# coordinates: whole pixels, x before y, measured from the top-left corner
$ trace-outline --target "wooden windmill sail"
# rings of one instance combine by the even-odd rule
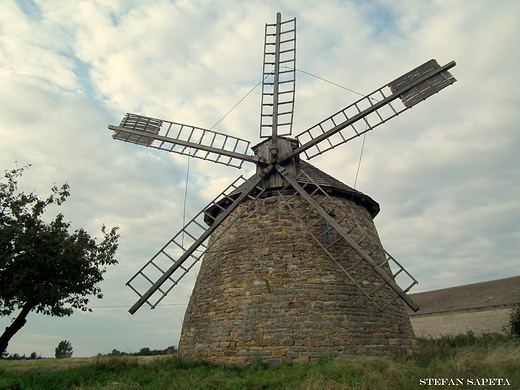
[[[270,356],[284,343],[282,339],[269,336],[269,330],[285,320],[256,320],[264,315],[258,300],[253,300],[252,295],[273,294],[277,287],[270,285],[267,275],[281,264],[291,270],[290,251],[280,255],[269,255],[274,262],[269,271],[256,266],[254,258],[259,253],[277,253],[276,246],[283,247],[289,242],[306,264],[316,261],[315,267],[327,267],[320,279],[337,287],[339,281],[349,287],[333,299],[340,300],[342,295],[357,296],[355,305],[366,306],[366,301],[381,314],[378,323],[393,322],[385,317],[391,311],[394,318],[404,315],[396,301],[401,300],[414,310],[419,309],[406,293],[418,282],[381,246],[374,228],[369,226],[379,207],[371,198],[345,185],[302,160],[302,156],[310,159],[364,134],[457,81],[448,71],[456,62],[440,66],[432,59],[291,138],[293,117],[295,86],[296,19],[282,22],[279,13],[275,24],[266,24],[260,130],[261,143],[252,148],[255,154],[248,154],[250,143],[245,140],[194,126],[127,113],[119,126],[109,126],[115,139],[240,168],[244,162],[257,164],[256,174],[247,180],[241,176],[204,208],[129,280],[128,284],[140,297],[129,311],[133,314],[145,303],[154,308],[200,260],[204,258],[199,277],[186,315],[181,342],[193,350],[195,345],[209,345],[193,357],[234,357],[237,362],[253,356],[250,349],[244,352],[248,341],[233,339],[242,328],[236,324],[240,307],[247,305],[244,316],[267,326],[262,338],[248,343],[269,352],[261,356]],[[255,243],[239,243],[235,258],[231,254],[237,247],[236,239],[248,225],[243,222],[248,221],[259,231],[268,226],[259,246],[266,246],[253,256],[249,265],[235,262],[236,258],[245,259]],[[286,272],[278,281],[280,288],[278,294],[287,294],[288,300],[306,279],[299,279],[302,273]],[[243,298],[221,318],[223,305],[211,312],[211,302],[228,299],[230,289]],[[227,325],[223,335],[203,322],[213,315]],[[245,275],[217,299],[210,290],[222,290],[222,284],[237,279],[237,273]],[[330,337],[316,348],[322,348],[322,344],[338,343],[349,337],[342,334],[339,338]],[[288,348],[298,349],[298,340],[294,335],[282,356],[288,356]],[[287,309],[292,323],[298,323],[294,313],[296,303]],[[265,274],[263,279],[248,279],[251,274]],[[274,206],[278,211],[272,220],[267,219]],[[248,288],[261,283],[263,291]],[[294,326],[303,335],[303,323]],[[324,333],[334,332],[333,324]],[[283,243],[276,237],[285,234]],[[321,311],[317,304],[307,305]],[[401,288],[396,281],[405,281]],[[264,296],[262,302],[270,301]]]

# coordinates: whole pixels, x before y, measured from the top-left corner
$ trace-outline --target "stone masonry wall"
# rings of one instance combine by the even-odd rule
[[[456,312],[437,313],[430,315],[417,315],[411,316],[411,322],[417,337],[432,338],[439,338],[446,335],[451,335],[464,334],[470,330],[477,334],[498,332],[496,333],[505,333],[504,330],[509,328],[509,324],[511,308],[493,308],[486,310],[472,310]]]
[[[300,363],[311,361],[321,356],[336,356],[355,353],[368,354],[406,353],[414,348],[414,333],[402,302],[398,300],[383,311],[379,310],[349,279],[315,242],[277,196],[257,200],[212,247],[204,259],[185,316],[178,353],[187,358],[211,360],[228,363],[242,363],[258,357],[270,363],[285,361]],[[340,224],[347,225],[354,221],[368,231],[370,236],[378,241],[377,232],[367,210],[344,198],[334,198],[343,205],[333,213],[337,221],[348,215]],[[395,293],[386,286],[380,292],[387,299]],[[357,254],[343,260],[343,265],[358,260]],[[370,278],[364,283],[368,285],[376,281]]]

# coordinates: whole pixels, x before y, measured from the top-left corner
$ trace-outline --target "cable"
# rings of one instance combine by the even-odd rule
[[[363,94],[343,86],[321,77],[305,71],[298,69],[285,66],[285,68],[292,69],[323,81],[356,94],[364,97],[368,96]],[[366,136],[366,131],[363,135],[362,147],[361,150],[355,177],[353,189],[357,188],[356,187],[360,169],[365,144]],[[376,99],[371,98],[372,100]],[[353,198],[353,193],[352,196]]]
[[[355,190],[356,186],[358,177],[360,169],[362,158],[365,144],[366,134],[367,134],[366,131],[363,135],[362,147],[361,150],[359,159],[356,174],[355,176],[354,187],[353,187]]]
[[[261,85],[266,78],[270,76],[268,74],[263,80],[258,83],[241,99],[218,121],[209,129],[211,130],[214,128],[232,112],[240,103],[244,100],[260,85]]]
[[[231,108],[225,115],[212,126],[211,125],[210,131],[214,128],[230,114],[241,102],[247,98],[250,94],[270,76],[275,72],[270,72],[272,73],[266,75],[264,79],[256,84],[250,91]],[[308,75],[343,89],[364,97],[367,96],[363,94],[348,88],[336,83],[313,74],[296,68],[292,68],[287,66],[283,66],[283,68],[291,69]]]
[[[365,97],[366,95],[353,90],[336,83],[313,74],[296,68],[292,68],[285,66],[286,68],[295,70],[299,72],[303,73],[316,78],[338,87],[361,96]]]
[[[336,83],[313,74],[296,68],[292,68],[287,66],[283,66],[283,68],[290,69],[303,73],[316,78],[323,81],[363,97],[366,97],[366,95],[353,90]],[[241,102],[247,98],[250,94],[270,76],[275,72],[270,72],[272,73],[266,75],[264,79],[256,84],[250,91],[231,108],[225,115],[212,126],[211,125],[210,131],[214,128],[232,112]],[[371,99],[374,100],[376,99]]]
[[[184,228],[186,225],[186,207],[187,201],[188,187],[189,179],[190,165],[191,157],[189,156],[188,155],[187,159],[186,180],[184,193],[183,208],[183,229],[181,237],[181,245],[184,246]]]
[[[308,72],[299,69],[287,67],[286,65],[286,68],[293,69],[297,71],[326,82],[333,85],[364,97],[368,96],[358,92],[328,80]],[[360,169],[363,154],[365,143],[366,135],[366,131],[363,135],[363,137],[362,146],[359,159],[355,177],[353,189],[357,188],[356,187]],[[371,98],[373,100],[377,100],[372,98]],[[368,129],[368,124],[367,127]]]

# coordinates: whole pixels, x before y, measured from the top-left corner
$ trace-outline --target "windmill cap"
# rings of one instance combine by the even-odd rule
[[[380,207],[378,203],[370,197],[359,191],[354,189],[305,161],[301,160],[296,163],[296,174],[298,175],[302,170],[316,183],[332,195],[342,197],[350,200],[362,206],[368,210],[373,219],[380,211]]]
[[[370,197],[350,187],[307,162],[300,160],[295,163],[296,171],[296,175],[303,171],[317,184],[329,193],[330,195],[344,198],[350,200],[363,207],[368,211],[373,219],[379,213],[380,209],[379,204]],[[219,207],[215,205],[207,209],[206,213],[210,215],[205,217],[205,221],[209,226],[223,209],[227,207],[226,203],[227,199],[223,199],[219,204]],[[235,199],[246,189],[251,185],[257,175],[253,175],[228,196]],[[264,192],[262,197],[268,197],[277,195],[274,188],[269,188]]]

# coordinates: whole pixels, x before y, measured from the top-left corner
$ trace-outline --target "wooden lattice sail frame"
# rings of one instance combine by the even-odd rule
[[[114,133],[114,139],[240,168],[244,162],[257,164],[256,175],[247,180],[241,176],[205,207],[170,240],[128,281],[127,285],[138,294],[139,298],[129,311],[133,314],[145,303],[154,308],[211,249],[247,211],[246,203],[255,208],[255,203],[275,193],[283,200],[286,193],[296,194],[327,225],[326,234],[334,237],[359,258],[359,265],[370,271],[363,276],[342,264],[341,255],[333,254],[314,237],[325,257],[329,258],[347,278],[382,313],[399,298],[415,311],[419,308],[406,294],[417,282],[379,243],[374,253],[367,251],[356,238],[363,229],[358,226],[344,226],[333,218],[333,212],[322,207],[319,199],[330,201],[327,189],[297,169],[302,157],[310,159],[362,135],[393,118],[455,82],[455,78],[447,71],[456,65],[454,61],[442,66],[431,60],[403,75],[298,134],[292,138],[296,62],[296,19],[283,22],[278,12],[276,23],[266,25],[265,36],[260,136],[264,141],[252,148],[254,154],[249,154],[250,141],[194,126],[128,113],[118,126],[108,126]],[[293,208],[290,202],[285,205],[286,212],[302,223],[304,230],[313,238],[312,230],[298,215],[298,208]],[[388,301],[374,298],[382,290],[392,291],[393,295]],[[374,290],[365,288],[366,280],[379,280]],[[404,276],[405,283],[402,288],[396,281]],[[383,255],[374,257],[375,252]]]

